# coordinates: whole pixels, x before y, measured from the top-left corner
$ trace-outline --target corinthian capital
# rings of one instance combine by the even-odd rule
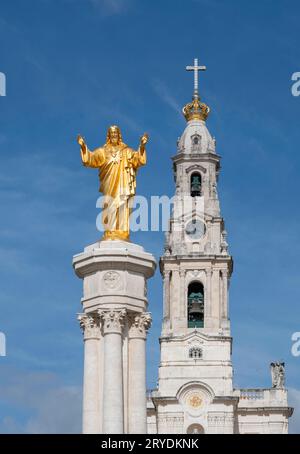
[[[99,315],[95,312],[91,313],[79,314],[78,317],[79,323],[84,335],[84,339],[88,339],[95,338],[97,339],[100,338],[100,320]]]
[[[163,277],[164,281],[169,280],[170,276],[170,272],[171,274],[170,270],[164,270],[163,273]]]
[[[119,309],[115,310],[101,310],[99,311],[99,315],[103,322],[103,332],[104,334],[109,333],[116,333],[121,334],[123,329],[125,316],[126,316],[126,309]]]
[[[151,314],[149,313],[142,313],[140,314],[134,314],[130,316],[129,321],[130,322],[129,335],[130,338],[137,338],[135,337],[147,339],[146,338],[147,332],[151,325],[152,319]]]

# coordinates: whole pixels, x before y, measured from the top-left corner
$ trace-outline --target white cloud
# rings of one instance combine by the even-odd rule
[[[118,15],[126,12],[130,6],[131,0],[89,0],[92,5],[101,10],[101,12],[107,15]]]
[[[34,416],[28,419],[25,426],[25,433],[38,434],[42,434],[49,433],[53,434],[62,433],[81,433],[81,388],[74,386],[62,386],[54,389],[51,389],[40,397],[39,402],[35,410]]]
[[[133,1],[134,0],[65,0],[65,2],[70,3],[78,3],[80,2],[84,4],[88,3],[98,10],[104,15],[117,15],[125,13],[130,7]],[[42,0],[47,3],[52,3],[54,0]],[[0,22],[1,24],[1,17]]]
[[[74,194],[81,177],[81,168],[78,155],[76,156],[78,164],[70,168],[57,163],[50,154],[45,151],[42,155],[32,153],[29,160],[25,154],[9,157],[7,161],[7,167],[0,172],[0,200],[2,208],[3,218],[0,232],[3,239],[17,241],[23,237],[39,239],[45,238],[52,231],[56,231],[57,242],[63,235],[65,240],[70,230],[85,223],[85,219],[77,220],[74,227],[72,218],[77,212],[77,207],[83,204],[87,195],[84,191],[76,191],[76,197]],[[12,248],[11,262],[15,258],[20,258],[23,252],[18,246]],[[4,243],[1,247],[3,252],[10,246]],[[60,222],[64,215],[64,223]],[[26,242],[22,242],[22,246],[26,246]],[[21,169],[17,173],[14,169]]]
[[[60,382],[60,378],[53,374],[37,372],[33,373],[10,369],[6,369],[1,378],[0,387],[0,401],[4,404],[5,408],[13,407],[12,415],[26,412],[26,417],[22,416],[19,421],[17,417],[11,415],[9,409],[0,419],[0,433],[54,434],[57,433],[81,433],[81,400],[82,390],[80,386],[76,385],[66,385]]]
[[[221,3],[216,0],[193,0],[193,2],[205,7],[219,7]]]
[[[161,80],[157,79],[156,79],[152,81],[152,86],[157,95],[170,107],[178,113],[180,113],[181,109],[179,104],[176,99],[170,92],[168,88]]]

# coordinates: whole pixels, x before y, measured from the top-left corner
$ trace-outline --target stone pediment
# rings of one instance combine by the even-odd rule
[[[189,342],[193,342],[197,341],[197,342],[202,344],[205,341],[209,340],[210,337],[204,334],[205,333],[201,333],[198,331],[194,331],[192,332],[182,336],[180,336],[180,339],[189,343]]]

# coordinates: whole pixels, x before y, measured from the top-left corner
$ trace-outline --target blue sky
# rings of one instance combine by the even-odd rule
[[[148,165],[138,173],[138,193],[144,195],[173,195],[174,189],[170,157],[176,153],[176,141],[186,125],[180,110],[192,95],[192,76],[183,70],[196,56],[208,71],[200,76],[200,93],[212,109],[207,127],[217,140],[217,151],[223,157],[219,193],[231,251],[235,261],[230,290],[230,302],[236,387],[270,387],[269,362],[278,359],[285,359],[291,402],[296,408],[290,431],[300,432],[300,359],[291,355],[291,334],[300,330],[300,234],[299,181],[300,167],[300,99],[291,95],[291,74],[300,70],[299,31],[299,1],[259,0],[181,0],[2,0],[0,12],[0,71],[6,74],[8,96],[0,98],[0,147],[2,158],[0,169],[0,301],[1,305],[0,328],[7,336],[7,358],[0,357],[0,432],[80,432],[82,365],[82,339],[75,315],[80,311],[81,281],[72,273],[72,256],[100,237],[95,227],[98,182],[96,172],[82,168],[75,138],[78,132],[83,134],[91,148],[103,143],[107,126],[116,123],[121,126],[125,142],[137,147],[140,134],[147,130],[152,138],[148,148]],[[159,357],[158,337],[160,332],[162,305],[161,280],[158,271],[149,284],[150,309],[154,320],[148,343],[148,386],[155,387]],[[159,258],[163,247],[163,233],[135,233],[133,239]]]

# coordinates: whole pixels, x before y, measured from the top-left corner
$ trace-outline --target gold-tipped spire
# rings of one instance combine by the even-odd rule
[[[183,114],[187,121],[194,120],[194,119],[201,120],[205,121],[209,115],[210,109],[205,103],[201,102],[199,94],[198,85],[198,72],[207,70],[205,66],[199,66],[197,57],[194,60],[194,66],[187,66],[185,70],[194,72],[194,89],[193,98],[192,102],[185,105],[182,110]]]

